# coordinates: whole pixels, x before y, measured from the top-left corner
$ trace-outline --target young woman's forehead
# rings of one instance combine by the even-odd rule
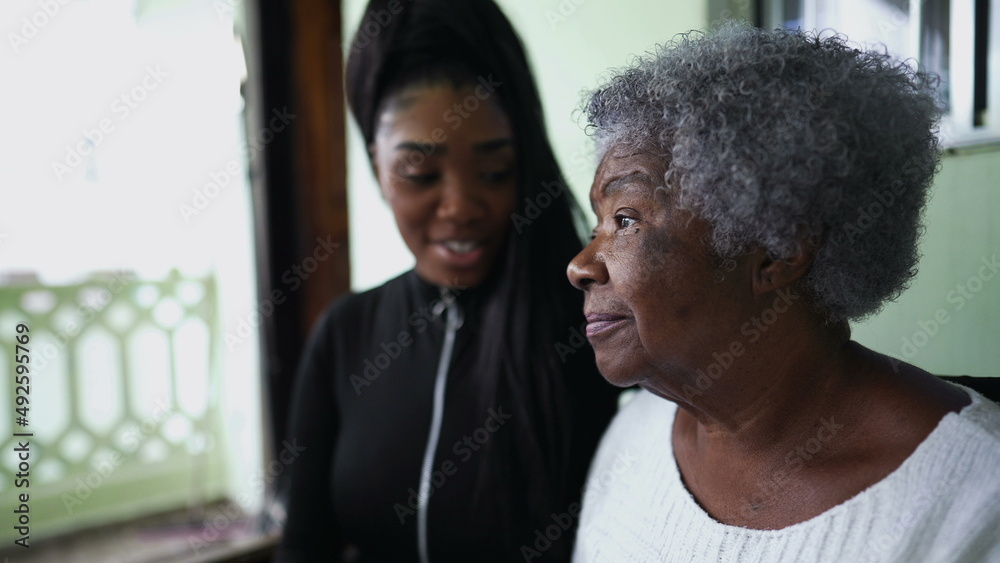
[[[512,132],[510,122],[504,111],[491,95],[468,88],[456,89],[447,84],[405,91],[399,95],[400,101],[388,104],[378,117],[376,139],[392,143],[407,142],[441,145],[460,140],[472,144],[495,143],[499,140],[511,138]]]

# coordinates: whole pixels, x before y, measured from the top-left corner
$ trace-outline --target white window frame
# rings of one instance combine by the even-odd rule
[[[975,0],[950,0],[949,13],[949,57],[948,112],[941,120],[941,137],[943,148],[955,148],[973,145],[1000,143],[1000,0],[990,0],[987,72],[987,103],[983,126],[974,126],[974,80]],[[924,0],[909,0],[907,29],[908,41],[904,52],[891,52],[897,57],[919,63],[920,36]],[[798,0],[801,13],[800,26],[807,30],[837,29],[837,22],[823,21],[818,17],[824,2],[833,2],[837,0]],[[781,27],[788,19],[783,0],[762,0],[762,25],[766,28]],[[850,40],[873,45],[876,41],[867,42],[867,38],[853,37],[848,34]]]

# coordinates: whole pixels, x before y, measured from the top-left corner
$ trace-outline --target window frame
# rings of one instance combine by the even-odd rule
[[[987,0],[989,14],[986,60],[986,108],[982,117],[985,125],[977,126],[974,106],[975,56],[976,0],[949,0],[949,21],[948,62],[950,74],[947,79],[947,112],[942,116],[940,134],[942,148],[949,149],[1000,143],[1000,0]],[[786,27],[786,22],[798,21],[802,29],[813,30],[836,29],[836,22],[822,21],[818,15],[822,0],[797,0],[799,17],[791,18],[788,7],[796,0],[762,0],[760,6],[760,23],[764,28]],[[893,52],[894,55],[915,65],[920,65],[921,42],[926,0],[909,0],[906,20],[907,38],[905,52]],[[847,35],[853,42],[863,40]]]

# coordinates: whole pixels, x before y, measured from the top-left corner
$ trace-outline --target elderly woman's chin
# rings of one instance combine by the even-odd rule
[[[677,365],[670,357],[654,357],[649,350],[607,342],[591,342],[595,352],[596,364],[601,374],[610,384],[623,388],[637,386],[647,390],[663,398],[676,402],[683,401],[684,389],[699,385],[696,380],[698,375],[696,370]]]
[[[590,322],[587,329],[589,341],[594,350],[596,363],[599,371],[608,382],[618,387],[628,387],[637,383],[642,372],[638,356],[630,347],[623,345],[622,338],[614,338],[615,334],[608,335],[600,333],[594,334],[593,326],[595,322]]]
[[[609,383],[618,387],[630,387],[641,383],[644,378],[642,372],[638,370],[629,368],[627,360],[630,358],[624,358],[620,351],[612,350],[608,350],[603,353],[595,346],[595,355],[597,367],[601,374]]]

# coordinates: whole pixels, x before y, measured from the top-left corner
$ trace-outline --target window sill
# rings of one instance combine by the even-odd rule
[[[278,535],[261,532],[256,519],[238,521],[226,526],[212,542],[201,538],[207,522],[213,521],[203,515],[220,513],[216,505],[198,515],[188,510],[183,510],[141,518],[114,525],[78,531],[42,540],[32,541],[27,549],[17,546],[4,546],[0,551],[0,559],[23,563],[57,561],[70,563],[100,561],[106,563],[130,562],[237,563],[254,563],[270,561],[278,541]]]
[[[949,145],[944,148],[944,154],[947,156],[953,156],[994,152],[1000,152],[1000,138],[989,139],[970,141],[966,143]]]

